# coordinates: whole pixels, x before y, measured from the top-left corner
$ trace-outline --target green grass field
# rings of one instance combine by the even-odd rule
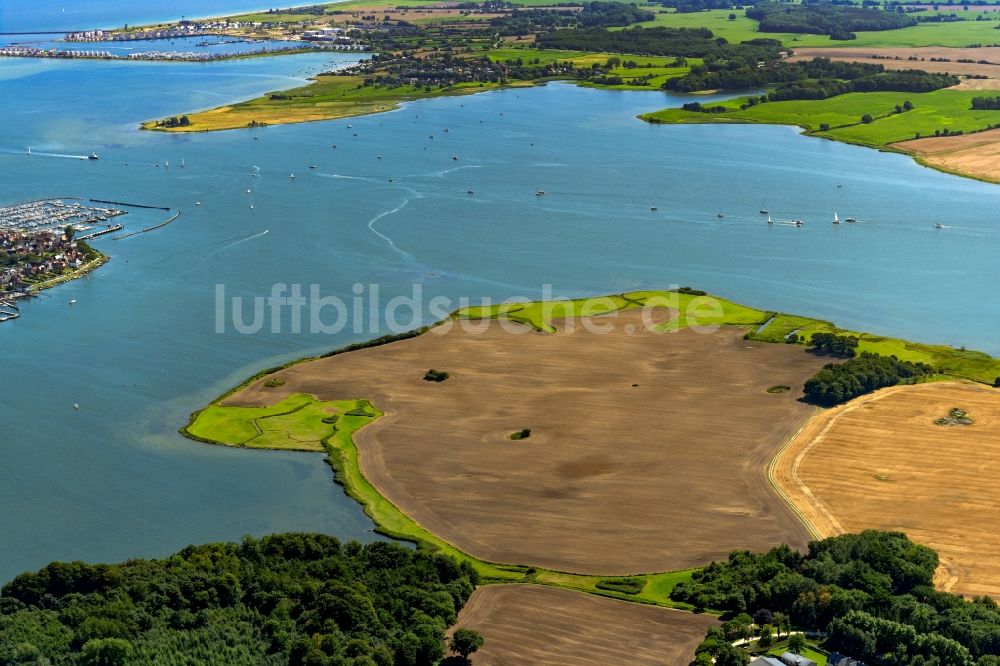
[[[922,136],[933,136],[936,130],[961,131],[965,133],[982,130],[1000,123],[1000,112],[971,110],[971,98],[988,94],[981,91],[943,89],[928,93],[879,92],[845,94],[822,100],[795,100],[760,104],[740,111],[739,106],[746,98],[739,98],[720,103],[729,111],[718,114],[685,111],[681,109],[668,109],[641,116],[650,122],[679,123],[735,122],[798,125],[812,135],[878,148],[897,142],[915,138],[918,133]],[[916,107],[912,110],[901,114],[893,113],[894,107],[909,101]],[[865,124],[860,122],[861,117],[869,113],[875,121]],[[831,127],[827,130],[820,130],[823,123]]]
[[[858,351],[875,353],[887,356],[895,356],[902,360],[926,363],[938,369],[943,376],[937,378],[958,377],[991,384],[1000,376],[1000,360],[981,352],[956,349],[947,346],[911,342],[897,338],[886,337],[842,329],[830,322],[787,314],[778,314],[761,330],[750,335],[751,339],[782,344],[793,331],[801,338],[807,339],[814,333],[823,332],[857,336],[860,340]]]
[[[417,543],[422,547],[432,549],[471,563],[487,583],[536,582],[621,599],[685,609],[690,607],[669,600],[669,593],[678,582],[690,580],[693,570],[646,575],[647,582],[641,593],[636,595],[598,589],[597,583],[610,577],[572,574],[517,565],[506,565],[487,562],[468,555],[424,529],[378,492],[363,475],[358,464],[358,453],[353,436],[360,429],[380,417],[382,413],[365,400],[318,401],[314,396],[296,393],[268,407],[231,407],[214,403],[193,415],[191,423],[181,432],[200,441],[235,446],[259,446],[263,448],[298,448],[288,442],[300,442],[302,437],[317,437],[321,450],[326,450],[339,482],[348,494],[362,505],[366,513],[384,534]]]
[[[1000,16],[993,12],[985,13],[992,20],[975,21],[976,12],[962,12],[959,6],[954,11],[967,20],[950,23],[929,23],[896,30],[857,33],[857,39],[847,41],[831,40],[828,36],[791,33],[762,33],[757,30],[758,22],[746,17],[742,10],[712,10],[701,12],[681,14],[669,11],[659,11],[654,20],[637,24],[645,27],[660,26],[683,28],[709,28],[716,35],[734,43],[762,37],[777,39],[793,49],[797,46],[804,47],[908,47],[931,46],[964,47],[977,44],[986,46],[1000,44],[1000,30],[996,30]],[[738,17],[731,22],[728,18],[732,12]],[[939,13],[951,13],[950,9]]]
[[[535,49],[510,47],[501,49],[493,49],[487,52],[487,56],[494,62],[502,62],[521,59],[525,64],[530,64],[537,60],[540,65],[558,62],[572,62],[575,66],[584,68],[596,64],[604,64],[612,57],[619,58],[622,62],[631,61],[636,63],[637,67],[631,68],[620,66],[612,69],[608,74],[621,77],[625,83],[618,85],[601,85],[585,83],[579,85],[609,89],[640,90],[658,90],[666,80],[688,74],[692,65],[701,64],[702,60],[698,58],[687,58],[688,65],[683,67],[669,66],[676,58],[661,56],[649,56],[547,49]],[[632,81],[649,74],[654,76],[643,85],[631,84]]]

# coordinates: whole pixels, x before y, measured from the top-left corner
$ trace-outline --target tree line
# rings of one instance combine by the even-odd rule
[[[444,655],[444,635],[473,591],[479,576],[470,566],[443,555],[431,555],[391,543],[343,544],[334,538],[316,534],[284,534],[232,543],[191,546],[162,560],[133,560],[112,566],[54,562],[37,572],[19,575],[0,590],[0,664],[127,665],[218,664],[396,666],[437,663]],[[457,648],[464,650],[476,646],[475,636],[464,635]]]
[[[854,31],[883,31],[908,27],[918,24],[916,19],[903,13],[890,12],[875,8],[852,6],[839,6],[823,3],[814,3],[797,5],[767,1],[765,0],[746,10],[746,16],[759,21],[758,31],[763,32],[786,32],[830,35],[832,39],[850,40],[855,38]]]
[[[746,53],[736,52],[726,58],[706,57],[704,64],[692,66],[689,74],[665,81],[663,88],[678,92],[695,92],[700,90],[753,88],[773,84],[779,84],[760,101],[783,101],[795,99],[822,99],[851,92],[897,91],[902,92],[928,92],[955,85],[959,82],[958,77],[949,74],[929,73],[921,70],[887,71],[881,64],[836,62],[823,58],[797,62],[747,60]]]
[[[971,103],[971,110],[1000,110],[1000,97],[973,97]]]
[[[672,28],[659,26],[648,28],[638,27],[617,31],[611,31],[599,28],[585,28],[554,31],[540,36],[537,41],[540,48],[636,54],[641,55],[668,55],[678,57],[720,58],[727,59],[738,57],[756,62],[762,60],[776,60],[781,49],[780,41],[766,39],[752,40],[734,45],[721,38],[715,37],[711,30],[704,28]]]
[[[960,596],[934,590],[933,577],[939,561],[935,551],[909,541],[903,533],[870,530],[811,542],[805,555],[783,545],[761,554],[735,550],[725,562],[716,562],[695,573],[691,582],[677,584],[670,597],[702,608],[724,611],[726,622],[711,629],[698,651],[704,664],[714,658],[718,666],[747,663],[744,652],[732,649],[731,641],[753,634],[760,635],[774,625],[829,633],[827,646],[870,664],[901,666],[999,666],[1000,658],[1000,609],[990,597],[978,597],[969,601]]]

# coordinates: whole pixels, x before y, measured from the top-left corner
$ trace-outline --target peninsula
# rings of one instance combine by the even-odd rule
[[[795,498],[764,469],[773,467],[830,412],[820,408],[832,391],[848,411],[883,386],[897,392],[919,391],[935,412],[947,413],[961,380],[990,387],[1000,375],[1000,361],[984,354],[843,330],[823,321],[751,308],[686,288],[678,291],[636,292],[575,301],[467,308],[429,329],[378,340],[262,372],[195,414],[182,432],[195,439],[233,446],[325,450],[345,491],[360,502],[382,532],[468,563],[484,583],[510,585],[507,602],[529,613],[540,604],[574,601],[537,585],[680,609],[732,609],[701,597],[710,579],[696,567],[743,548],[758,551],[784,542],[802,550],[815,530]],[[930,519],[913,533],[946,553],[941,569],[934,551],[911,545],[932,563],[927,574],[947,590],[992,576],[989,560],[966,561],[955,570],[939,524]],[[468,615],[488,634],[510,636],[510,627],[472,603]],[[1000,410],[1000,393],[984,387],[969,412],[992,423],[985,410]],[[850,529],[897,529],[900,525],[865,514]],[[685,664],[693,644],[684,639],[673,663]],[[841,539],[896,539],[889,536],[840,536],[842,529],[823,533]],[[699,652],[724,651],[713,639],[714,628]],[[965,528],[972,538],[986,526],[970,522]],[[490,361],[500,353],[518,361],[499,365]],[[684,615],[667,614],[660,621],[681,622]],[[530,331],[512,336],[504,323]],[[928,503],[942,498],[928,488]]]

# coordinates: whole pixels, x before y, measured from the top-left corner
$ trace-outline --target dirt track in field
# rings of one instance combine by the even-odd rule
[[[809,532],[767,481],[764,466],[814,409],[796,401],[800,386],[825,362],[798,347],[742,341],[743,329],[729,328],[708,334],[689,329],[663,335],[646,331],[636,311],[600,320],[615,326],[606,336],[579,330],[549,335],[518,327],[520,334],[506,332],[494,322],[480,335],[454,329],[301,364],[274,374],[286,382],[281,388],[266,388],[262,379],[228,399],[226,404],[269,405],[296,391],[314,394],[323,399],[369,398],[387,414],[357,434],[361,470],[383,495],[426,528],[470,554],[490,561],[533,565],[579,573],[622,574],[677,570],[724,557],[734,548],[764,549],[782,543],[804,546]],[[421,379],[430,367],[452,374],[443,384]],[[530,427],[530,439],[512,442],[510,434]],[[768,394],[772,385],[796,387],[790,394]]]
[[[944,170],[1000,183],[1000,130],[990,130],[952,137],[930,137],[900,142],[892,145],[915,155],[928,164]]]
[[[691,660],[708,627],[719,622],[712,617],[602,598],[577,592],[533,585],[503,585],[478,588],[460,614],[456,628],[467,627],[479,631],[485,638],[484,647],[471,658],[472,666],[567,666],[606,666],[610,664],[655,664],[659,666],[686,666]]]
[[[887,389],[825,412],[811,421],[774,464],[773,479],[820,535],[825,537],[870,528],[903,531],[916,541],[936,549],[943,560],[936,581],[940,588],[958,593],[1000,595],[1000,530],[996,530],[1000,509],[1000,487],[996,482],[996,462],[1000,457],[1000,390],[964,383],[935,383]],[[955,407],[966,409],[975,422],[972,426],[937,426],[934,422]]]

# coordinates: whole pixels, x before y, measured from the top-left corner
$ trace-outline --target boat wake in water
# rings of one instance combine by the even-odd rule
[[[407,206],[411,198],[405,198],[401,204],[391,210],[385,211],[375,216],[368,222],[367,227],[376,235],[385,241],[391,249],[411,263],[415,263],[413,255],[399,248],[390,237],[382,233],[375,228],[375,224],[382,219],[390,215],[397,213]]]

